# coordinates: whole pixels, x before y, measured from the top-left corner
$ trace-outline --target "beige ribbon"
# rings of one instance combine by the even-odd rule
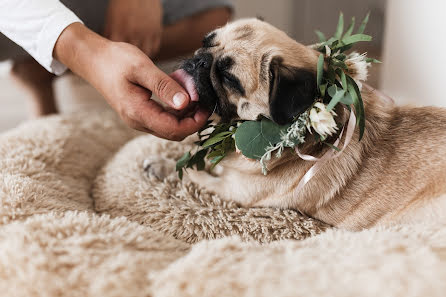
[[[297,195],[303,188],[317,173],[325,164],[328,161],[339,157],[351,141],[355,130],[356,124],[356,117],[352,109],[347,126],[344,126],[338,138],[333,145],[338,146],[343,136],[344,132],[346,133],[345,141],[341,150],[338,152],[333,149],[329,149],[321,158],[317,158],[310,155],[306,155],[301,153],[300,152],[297,146],[296,146],[295,150],[299,157],[304,160],[309,161],[316,162],[306,173],[301,179],[295,191]]]

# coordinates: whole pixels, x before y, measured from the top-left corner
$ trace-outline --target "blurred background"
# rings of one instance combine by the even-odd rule
[[[367,12],[371,11],[371,17],[366,33],[372,35],[374,39],[372,43],[364,43],[358,50],[367,51],[369,56],[383,61],[383,65],[374,65],[370,73],[369,84],[380,89],[393,98],[399,104],[429,105],[446,106],[446,99],[443,93],[443,69],[446,64],[442,54],[446,52],[446,19],[443,15],[446,8],[446,0],[335,0],[234,0],[236,11],[235,18],[258,16],[285,31],[299,42],[306,44],[311,44],[317,41],[314,30],[318,29],[328,36],[333,34],[340,10],[344,13],[347,24],[353,15],[360,22]],[[56,95],[61,112],[74,112],[85,109],[94,110],[108,107],[93,89],[80,79],[71,75],[64,75],[55,82]],[[14,127],[27,118],[26,94],[9,79],[7,74],[10,66],[8,63],[0,63],[0,132]]]

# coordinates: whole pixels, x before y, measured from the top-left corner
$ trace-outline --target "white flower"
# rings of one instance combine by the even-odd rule
[[[348,73],[357,83],[359,87],[361,85],[360,81],[366,81],[368,76],[368,69],[371,65],[371,63],[366,62],[366,53],[362,54],[360,54],[356,52],[353,52],[348,55],[347,56],[345,62],[348,68]]]
[[[330,46],[329,48],[326,44],[325,46],[325,50],[326,52],[325,56],[328,57],[330,57],[331,53],[331,51]]]
[[[337,125],[333,117],[337,114],[332,110],[328,111],[325,104],[318,102],[313,105],[315,106],[310,110],[309,120],[310,118],[310,124],[314,131],[324,138],[331,135],[337,131],[338,129]]]

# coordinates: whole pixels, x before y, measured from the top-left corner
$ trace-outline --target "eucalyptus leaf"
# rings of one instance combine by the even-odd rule
[[[208,152],[208,149],[203,149],[199,151],[191,157],[188,163],[187,168],[192,168],[195,166],[197,170],[203,170],[205,166],[205,164],[204,159]]]
[[[335,69],[332,67],[328,67],[328,69],[326,73],[326,79],[330,84],[334,84],[336,80],[336,76]]]
[[[341,69],[337,69],[336,72],[339,77],[341,80],[341,82],[343,89],[347,91],[348,90],[347,86],[347,82],[345,72]]]
[[[355,25],[355,17],[352,17],[352,20],[350,25],[345,33],[342,38],[345,39],[343,38],[349,37],[352,33],[354,29]]]
[[[235,142],[237,147],[246,158],[259,160],[263,156],[266,151],[266,148],[281,141],[281,134],[290,126],[280,126],[267,119],[263,119],[260,121],[249,121],[245,122],[239,126],[235,134]]]
[[[319,88],[321,96],[321,97],[325,97],[326,87],[327,89],[327,84],[325,83],[326,84],[321,84],[320,88]]]
[[[336,50],[338,50],[342,53],[347,51],[351,49],[354,45],[354,43],[346,45],[344,45],[337,48]]]
[[[191,158],[191,153],[189,152],[187,152],[177,161],[176,168],[177,171],[181,170],[184,166],[185,167],[190,160]]]
[[[346,55],[342,53],[341,53],[337,55],[336,54],[336,59],[340,60],[341,61],[345,61],[346,57]]]
[[[350,94],[348,93],[346,93],[344,97],[341,98],[340,102],[348,107],[354,103],[352,98]]]
[[[340,90],[336,92],[334,96],[332,96],[332,98],[330,102],[327,107],[328,112],[329,111],[333,109],[341,100],[344,96],[345,94],[345,90]]]
[[[328,93],[330,97],[333,97],[337,92],[337,86],[335,85],[333,85],[328,88]]]
[[[361,95],[361,93],[355,81],[349,76],[347,76],[349,93],[351,96],[353,100],[353,104],[355,108],[357,119],[357,124],[359,127],[360,133],[359,140],[361,140],[363,136],[365,128],[365,113]]]
[[[215,166],[217,166],[225,157],[225,155],[224,155],[217,157],[211,160],[211,162],[212,164],[210,168],[211,170],[215,168]]]
[[[205,148],[207,148],[218,143],[222,141],[226,138],[232,135],[233,133],[229,131],[225,132],[221,132],[205,141],[202,146]]]
[[[324,44],[324,45],[328,45],[328,46],[332,47],[332,44],[339,39],[332,37],[331,38],[327,40]]]
[[[324,55],[322,54],[320,54],[318,59],[317,68],[317,86],[319,90],[322,81],[324,66]]]
[[[341,150],[341,149],[334,145],[326,142],[323,143],[325,144],[334,150],[338,152],[342,151]]]
[[[344,16],[342,12],[341,11],[339,18],[337,28],[335,33],[334,36],[335,39],[340,39],[343,33],[344,25]]]
[[[322,31],[316,30],[315,31],[315,32],[318,37],[320,43],[321,41],[321,43],[326,41],[327,40],[324,34],[325,33],[320,32]]]
[[[345,62],[338,60],[333,58],[332,60],[332,64],[335,66],[339,67],[343,69],[348,69],[347,64],[346,66]]]
[[[378,63],[378,64],[382,63],[382,62],[376,59],[372,58],[366,58],[366,62],[369,63]]]
[[[366,16],[362,22],[357,32],[359,34],[365,33],[364,32],[366,27],[369,20],[370,14],[370,12],[368,12]]]
[[[348,45],[359,42],[370,41],[372,40],[372,37],[368,35],[362,34],[356,34],[345,38],[342,42],[344,45]]]
[[[206,158],[211,159],[225,155],[223,154],[225,153],[221,150],[215,150],[213,151],[206,156],[208,157]]]

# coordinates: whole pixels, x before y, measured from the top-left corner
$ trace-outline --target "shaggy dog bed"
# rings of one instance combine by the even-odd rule
[[[243,208],[232,202],[227,202],[193,184],[182,183],[173,175],[159,183],[146,178],[142,166],[144,158],[155,154],[175,158],[183,153],[187,145],[160,140],[152,136],[139,134],[126,128],[113,113],[80,113],[75,115],[51,117],[27,123],[0,136],[0,296],[9,296],[257,296],[443,296],[446,291],[446,227],[444,222],[388,228],[376,228],[356,233],[333,229],[318,221],[304,216],[295,211],[264,208]]]

